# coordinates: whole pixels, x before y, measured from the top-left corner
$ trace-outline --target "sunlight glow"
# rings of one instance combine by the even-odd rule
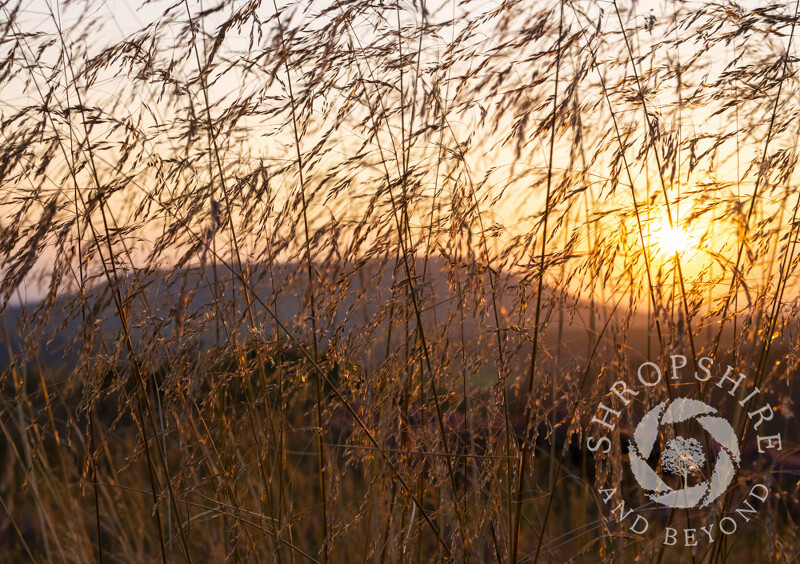
[[[688,250],[692,250],[697,243],[697,237],[692,233],[678,227],[670,227],[668,221],[664,219],[652,234],[653,239],[659,251],[666,255],[682,254]]]

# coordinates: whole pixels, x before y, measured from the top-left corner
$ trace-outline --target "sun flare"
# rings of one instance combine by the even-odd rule
[[[691,249],[697,244],[697,238],[693,233],[675,226],[671,226],[665,219],[652,234],[654,243],[660,252],[666,255],[682,254]]]

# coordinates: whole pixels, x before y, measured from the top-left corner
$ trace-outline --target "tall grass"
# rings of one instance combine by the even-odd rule
[[[0,288],[6,361],[1,382],[0,555],[5,562],[337,562],[794,561],[798,552],[796,422],[792,410],[798,367],[798,97],[796,29],[799,3],[535,1],[477,2],[147,2],[139,6],[96,0],[0,2]],[[783,416],[783,449],[770,457],[747,455],[734,487],[701,514],[647,507],[654,530],[638,538],[612,517],[596,489],[611,484],[629,501],[645,502],[625,470],[630,422],[616,426],[610,455],[593,457],[584,446],[590,419],[613,381],[632,379],[643,360],[667,363],[673,353],[690,357],[687,374],[703,355],[744,372]],[[758,479],[768,479],[773,494],[746,527],[693,549],[663,545],[663,527],[724,517]],[[636,398],[633,414],[675,395],[709,398],[713,388],[685,380]],[[747,414],[730,398],[727,416],[748,445]]]

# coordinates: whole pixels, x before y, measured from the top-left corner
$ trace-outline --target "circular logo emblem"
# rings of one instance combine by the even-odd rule
[[[652,408],[639,422],[629,446],[629,454],[631,470],[636,480],[652,500],[667,507],[682,508],[705,507],[722,495],[731,483],[740,463],[740,452],[737,435],[727,420],[713,415],[718,411],[702,401],[687,398],[677,398],[671,401],[665,401]],[[699,474],[708,459],[700,442],[693,438],[678,436],[668,441],[660,456],[661,471],[681,477],[681,489],[673,489],[652,469],[647,460],[652,453],[662,427],[693,420],[705,431],[718,447],[711,477],[697,484],[689,485],[689,474]]]

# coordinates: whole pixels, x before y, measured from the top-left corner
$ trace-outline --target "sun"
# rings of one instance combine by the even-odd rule
[[[653,231],[652,236],[655,244],[661,253],[671,256],[677,254],[681,255],[695,246],[697,237],[688,231],[675,226],[670,226],[666,219]]]

